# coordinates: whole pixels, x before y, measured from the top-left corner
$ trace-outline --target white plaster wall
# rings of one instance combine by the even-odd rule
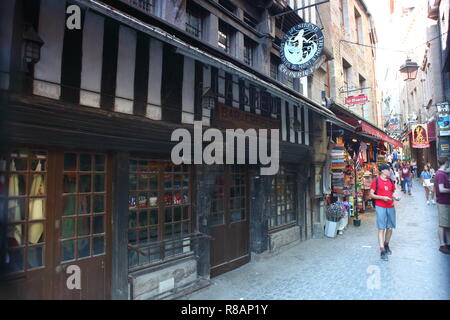
[[[35,66],[34,74],[36,79],[45,80],[45,81],[34,80],[34,94],[56,99],[60,98],[61,69],[63,45],[65,26],[65,1],[55,0],[41,0],[41,2],[38,32],[44,43],[41,49],[41,59]],[[44,81],[56,83],[52,84]]]
[[[116,86],[115,111],[131,114],[133,113],[134,87],[135,64],[136,54],[136,46],[137,36],[135,31],[125,26],[120,26],[119,33],[118,60]]]
[[[83,31],[82,65],[81,80],[80,104],[100,108],[100,100],[101,84],[102,70],[103,48],[104,24],[104,18],[90,11],[86,11],[85,20]]]
[[[195,60],[188,57],[184,57],[184,62],[182,94],[182,123],[188,123],[193,124],[194,118],[194,112],[195,78]]]
[[[150,46],[150,60],[149,69],[148,92],[147,117],[155,120],[159,120],[162,118],[161,103],[161,82],[162,74],[163,52],[163,43],[155,39],[151,39]]]

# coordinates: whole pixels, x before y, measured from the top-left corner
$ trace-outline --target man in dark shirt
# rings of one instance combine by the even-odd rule
[[[436,200],[438,208],[439,222],[439,234],[440,246],[439,250],[443,253],[450,254],[450,249],[448,245],[446,245],[445,236],[446,232],[448,234],[450,230],[450,184],[448,175],[446,171],[449,165],[447,157],[439,157],[438,162],[439,166],[439,170],[436,172],[435,183],[434,183],[436,191]],[[450,239],[447,239],[447,244],[450,240]]]
[[[405,194],[406,192],[406,185],[408,188],[408,194],[411,195],[411,167],[409,163],[410,162],[405,161],[400,169],[400,175],[402,183],[402,190]]]

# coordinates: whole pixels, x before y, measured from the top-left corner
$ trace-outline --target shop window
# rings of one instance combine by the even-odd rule
[[[269,229],[273,229],[294,223],[295,223],[297,219],[296,215],[295,186],[296,177],[295,172],[288,171],[281,167],[279,172],[273,179],[271,192],[269,198],[270,208],[269,225]]]
[[[213,191],[212,201],[211,214],[209,224],[212,227],[225,224],[224,216],[225,218],[225,177],[222,171],[221,175],[218,173],[215,178],[214,190]]]
[[[246,187],[246,178],[245,169],[241,166],[232,166],[231,168],[229,192],[230,192],[229,204],[230,212],[230,223],[242,221],[246,219],[246,196],[247,192]]]
[[[7,249],[5,257],[5,269],[7,274],[24,272],[45,267],[46,239],[46,227],[47,214],[46,210],[47,190],[47,151],[20,149],[12,152],[0,158],[0,208],[7,211],[6,232],[6,243]]]
[[[155,263],[190,252],[192,248],[189,236],[191,232],[191,212],[192,208],[191,201],[191,173],[188,166],[177,166],[170,163],[162,163],[139,159],[130,159],[129,178],[129,220],[128,231],[129,253],[128,260],[129,268],[132,269]]]
[[[107,174],[106,155],[102,154],[84,153],[64,153],[64,165],[62,199],[62,213],[60,238],[61,244],[61,261],[65,262],[105,254],[105,237],[106,233],[105,228],[106,222],[105,217],[107,209],[106,206],[107,201],[106,196]]]
[[[212,199],[211,215],[209,218],[208,226],[213,227],[238,222],[246,220],[246,204],[247,194],[246,173],[243,166],[230,166],[223,169],[223,168],[217,171],[215,177],[215,181]]]

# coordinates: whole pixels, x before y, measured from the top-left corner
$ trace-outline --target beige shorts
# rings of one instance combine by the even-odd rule
[[[437,204],[438,211],[439,217],[439,226],[442,227],[446,228],[450,228],[450,205],[442,204]]]

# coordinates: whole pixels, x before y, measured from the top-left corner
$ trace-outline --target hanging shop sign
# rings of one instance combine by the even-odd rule
[[[368,97],[366,95],[362,94],[361,94],[357,96],[352,96],[348,97],[345,99],[345,103],[349,105],[361,104],[364,103],[368,101]]]
[[[450,141],[447,140],[449,138],[443,138],[446,139],[445,141],[440,141],[438,144],[438,155],[439,157],[444,156],[450,157]]]
[[[428,135],[428,128],[427,124],[420,124],[416,125],[412,125],[412,136],[413,140],[412,143],[413,148],[428,148],[430,147]]]
[[[400,129],[400,119],[398,117],[394,117],[390,119],[389,118],[388,126],[391,131],[396,131]]]
[[[287,68],[284,64],[280,64],[279,69],[282,72],[288,76],[292,78],[299,78],[306,77],[311,75],[325,62],[326,58],[323,54],[311,67],[310,67],[304,70],[298,71],[293,71]]]
[[[436,104],[437,108],[437,123],[439,134],[439,136],[450,136],[450,111],[449,104],[447,103]]]
[[[320,28],[312,23],[302,23],[291,28],[282,38],[280,50],[280,55],[284,68],[279,68],[290,77],[302,77],[314,71],[314,66],[317,70],[321,63],[316,63],[322,53],[324,46],[324,37]]]

